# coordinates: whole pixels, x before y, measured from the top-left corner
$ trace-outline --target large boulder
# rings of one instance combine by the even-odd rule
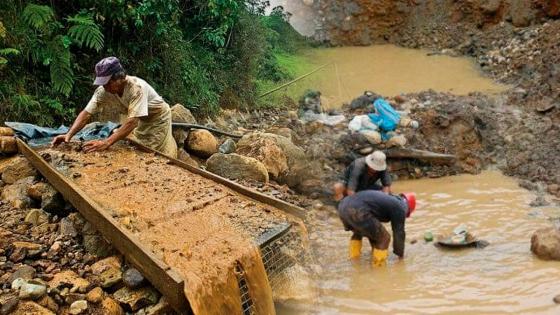
[[[28,160],[23,157],[18,156],[11,159],[9,163],[5,164],[5,165],[0,171],[2,174],[2,181],[7,184],[12,184],[19,180],[27,177],[39,175],[33,167]]]
[[[211,156],[207,161],[207,170],[221,176],[231,179],[246,179],[258,181],[267,183],[269,179],[267,170],[264,164],[253,158],[244,156],[237,154],[226,154],[218,153]]]
[[[196,124],[197,122],[195,118],[192,114],[189,109],[186,108],[182,105],[178,103],[172,107],[171,106],[172,120],[173,122],[184,123],[192,124]]]
[[[196,129],[189,132],[186,142],[187,150],[192,153],[199,157],[203,158],[207,158],[218,152],[218,143],[217,139],[213,136],[211,132],[201,129]]]
[[[531,241],[531,251],[537,256],[542,259],[547,260],[560,260],[560,229],[553,227],[538,229],[532,236]]]
[[[279,135],[267,133],[252,133],[244,136],[238,142],[238,152],[243,152],[252,151],[251,147],[255,147],[259,144],[271,143],[263,139],[271,140],[278,147],[281,149],[286,158],[288,169],[279,173],[276,179],[277,182],[293,187],[297,187],[302,182],[307,179],[311,179],[316,178],[316,170],[317,166],[308,159],[303,149],[295,145],[287,138]]]
[[[13,207],[19,209],[29,208],[32,204],[32,200],[27,194],[28,187],[32,185],[35,177],[27,177],[18,180],[11,185],[5,186],[2,191],[1,196],[2,200],[6,201]]]
[[[15,138],[11,136],[0,136],[0,153],[3,154],[8,155],[12,155],[18,152],[17,143]]]
[[[175,104],[171,109],[172,117],[172,121],[177,123],[181,123],[196,124],[197,122],[195,118],[189,110],[180,104]],[[185,129],[181,128],[173,128],[173,136],[177,143],[180,149],[185,146],[185,142],[187,138],[189,133]]]
[[[288,165],[286,156],[283,151],[276,143],[273,139],[267,138],[257,138],[250,146],[246,141],[237,151],[237,153],[246,156],[254,158],[258,160],[264,164],[270,176],[274,179],[278,178],[279,175],[288,171]]]

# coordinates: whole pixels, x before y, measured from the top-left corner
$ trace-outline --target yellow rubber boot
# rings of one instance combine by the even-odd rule
[[[352,259],[356,259],[360,257],[361,253],[362,244],[362,240],[355,240],[351,239],[350,241],[349,250],[349,258]]]
[[[380,267],[384,265],[385,264],[388,257],[388,250],[383,250],[375,249],[374,247],[372,254],[372,265],[375,267]]]

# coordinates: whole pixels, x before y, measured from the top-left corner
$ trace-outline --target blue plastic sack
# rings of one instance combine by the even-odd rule
[[[396,130],[397,127],[401,118],[399,113],[384,99],[380,98],[374,102],[374,107],[377,113],[368,115],[372,121],[374,123],[379,126],[380,130],[387,132]]]

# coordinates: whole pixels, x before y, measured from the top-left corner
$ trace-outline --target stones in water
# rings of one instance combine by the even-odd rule
[[[133,268],[128,268],[123,274],[123,281],[126,286],[132,289],[134,289],[138,288],[144,284],[145,279],[144,277],[137,269]]]
[[[425,242],[432,242],[434,238],[433,233],[430,231],[426,231],[424,234],[424,238]]]
[[[221,176],[231,179],[241,179],[258,181],[267,183],[269,179],[268,172],[265,165],[256,159],[233,153],[234,154],[224,154],[218,153],[213,155],[207,161],[207,170]]]
[[[560,230],[555,227],[549,227],[537,230],[532,236],[531,241],[531,250],[535,255],[541,259],[546,260],[556,260],[560,261]]]
[[[553,300],[556,304],[560,304],[560,295],[558,295],[554,297]]]

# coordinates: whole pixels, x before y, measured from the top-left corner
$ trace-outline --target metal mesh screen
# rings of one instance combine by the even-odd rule
[[[270,284],[273,290],[281,285],[281,276],[284,271],[296,263],[297,256],[287,248],[290,243],[296,242],[295,236],[296,232],[291,231],[291,225],[285,223],[274,230],[264,234],[260,237],[259,241],[263,262],[268,278]]]
[[[238,285],[240,290],[242,307],[242,315],[254,315],[255,311],[253,302],[249,293],[249,290],[243,268],[238,264],[236,267],[236,273],[238,281]]]
[[[297,232],[291,231],[291,225],[286,223],[281,225],[257,238],[257,243],[260,248],[264,266],[268,277],[269,282],[273,291],[282,284],[281,279],[282,273],[286,271],[289,267],[295,264],[298,254],[304,255],[301,252],[294,255],[293,250],[287,249],[296,242],[302,241],[296,237]],[[236,267],[236,273],[241,296],[242,310],[242,315],[252,315],[256,314],[254,305],[250,295],[249,289],[245,273],[241,265],[239,263]]]

